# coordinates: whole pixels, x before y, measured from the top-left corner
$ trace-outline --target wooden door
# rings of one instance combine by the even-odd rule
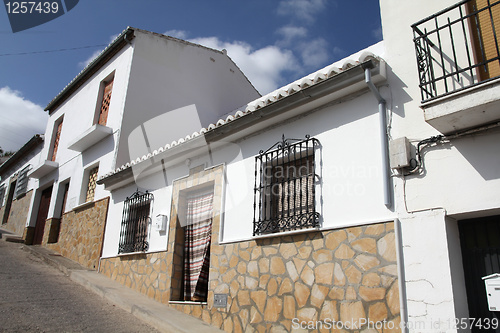
[[[36,222],[34,236],[33,245],[41,244],[43,239],[44,230],[45,224],[48,214],[50,203],[52,191],[52,186],[42,191]]]

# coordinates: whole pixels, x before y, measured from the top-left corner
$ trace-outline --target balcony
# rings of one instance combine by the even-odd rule
[[[48,160],[44,160],[40,165],[36,166],[32,172],[29,175],[30,178],[40,179],[45,176],[59,167],[59,163],[57,162],[52,161]]]
[[[111,128],[102,125],[96,124],[77,137],[68,145],[68,149],[74,150],[75,151],[82,152],[109,136],[112,135],[113,131]]]
[[[426,121],[444,134],[450,133],[500,120],[500,1],[488,0],[464,0],[412,25],[418,67],[422,105]]]

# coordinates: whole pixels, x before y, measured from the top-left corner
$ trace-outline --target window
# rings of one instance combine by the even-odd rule
[[[66,204],[67,202],[67,198],[69,190],[69,181],[63,184],[60,184],[59,189],[60,192],[62,193],[60,199],[58,200],[62,200],[61,205],[59,217],[62,217],[65,211]]]
[[[85,202],[89,202],[94,200],[96,184],[97,180],[98,172],[98,166],[89,171],[89,179],[87,187],[86,196]]]
[[[306,140],[287,139],[283,137],[282,141],[278,142],[266,151],[261,151],[255,161],[254,218],[254,225],[253,232],[254,236],[315,227],[319,226],[319,214],[315,209],[315,150],[319,145],[319,141],[306,135]]]
[[[103,85],[103,92],[102,99],[100,103],[99,112],[99,116],[97,120],[97,123],[101,125],[105,126],[107,122],[109,108],[111,97],[114,79],[115,78],[111,78],[108,82],[104,82]]]
[[[125,253],[142,252],[147,251],[149,246],[147,238],[148,232],[148,225],[150,222],[150,212],[153,199],[153,195],[147,192],[143,193],[137,190],[131,197],[127,197],[125,201],[123,210],[118,254]]]
[[[3,203],[5,195],[6,189],[5,185],[1,185],[3,186],[0,186],[0,207],[4,206],[3,205]]]
[[[52,149],[51,161],[55,161],[58,149],[60,139],[62,128],[63,119],[61,119],[57,122],[56,122],[54,135]]]
[[[28,166],[21,170],[17,179],[17,183],[16,185],[14,197],[18,198],[26,193],[28,182],[29,179],[27,174],[30,169],[30,166]]]

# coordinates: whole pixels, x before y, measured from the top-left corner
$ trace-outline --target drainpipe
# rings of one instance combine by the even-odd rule
[[[394,223],[395,238],[396,246],[397,263],[398,271],[398,284],[399,290],[400,312],[401,324],[404,324],[401,329],[402,333],[408,333],[408,326],[409,320],[407,308],[406,281],[404,265],[403,241],[402,238],[401,221],[395,218]]]
[[[379,91],[375,86],[372,81],[371,76],[371,72],[370,68],[365,68],[365,82],[368,86],[371,91],[377,99],[379,104],[379,117],[380,129],[381,151],[382,161],[383,181],[384,199],[384,203],[388,208],[392,206],[392,190],[390,181],[389,162],[387,131],[386,101],[381,95]]]

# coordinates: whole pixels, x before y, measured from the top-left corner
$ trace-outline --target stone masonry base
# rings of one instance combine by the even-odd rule
[[[399,332],[400,315],[394,226],[392,222],[322,232],[316,231],[290,236],[282,236],[223,245],[212,244],[208,303],[194,304],[171,302],[174,291],[171,277],[173,272],[173,251],[143,254],[101,259],[101,273],[158,301],[201,319],[228,332],[250,332],[289,331],[301,325],[308,328],[308,332],[331,331],[320,326],[306,327],[312,322],[321,321],[325,324],[337,321],[336,327],[344,327],[337,332],[357,332],[385,321],[383,332]],[[214,294],[227,294],[228,303],[226,308],[215,308],[213,304]]]

